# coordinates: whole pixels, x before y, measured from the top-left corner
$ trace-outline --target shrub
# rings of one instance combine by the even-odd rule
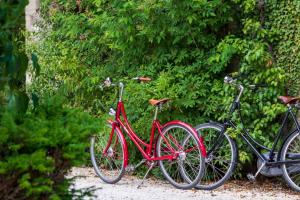
[[[66,106],[62,99],[58,96],[44,98],[40,96],[40,102],[35,94],[29,95],[25,83],[29,60],[25,50],[25,42],[24,31],[25,25],[24,8],[29,1],[18,0],[14,1],[0,0],[0,199],[69,199],[84,195],[84,193],[75,191],[68,189],[73,180],[66,180],[65,175],[72,166],[80,164],[86,160],[87,156],[85,149],[88,145],[88,137],[96,128],[94,118],[83,112],[77,109],[72,109]],[[35,74],[39,74],[39,67],[36,56],[30,52],[31,63]],[[33,107],[28,110],[30,98],[32,95]]]
[[[78,1],[77,3],[63,0],[55,1],[47,0],[42,3],[42,14],[44,21],[41,25],[45,31],[38,34],[40,41],[33,46],[38,52],[42,67],[41,74],[32,86],[32,90],[42,93],[45,87],[53,92],[61,85],[67,85],[66,91],[71,106],[82,107],[94,115],[105,116],[102,107],[107,108],[112,105],[114,93],[107,90],[100,91],[98,85],[108,76],[125,82],[124,99],[130,120],[141,138],[148,138],[152,109],[148,104],[148,99],[168,97],[173,100],[170,107],[160,114],[159,118],[165,121],[172,119],[179,119],[195,125],[210,120],[220,120],[224,119],[223,111],[229,106],[233,91],[223,85],[223,76],[235,72],[246,74],[241,80],[245,85],[256,83],[269,83],[269,89],[251,93],[247,90],[242,98],[243,110],[247,124],[254,122],[251,127],[255,138],[261,140],[265,145],[269,146],[277,126],[277,115],[282,112],[282,106],[276,103],[277,96],[283,92],[283,84],[285,80],[285,71],[274,64],[272,54],[268,48],[274,34],[271,30],[265,29],[260,18],[262,13],[257,1],[252,0],[208,1],[175,0],[165,1],[143,1],[129,0],[121,1],[117,0],[109,1]],[[138,84],[128,79],[136,76],[149,76],[154,80],[148,84]],[[241,161],[251,160],[251,154],[242,151]],[[136,149],[131,147],[132,160],[138,160]],[[259,120],[257,116],[261,116],[266,119]]]
[[[39,106],[24,115],[21,119],[17,119],[10,112],[6,112],[1,115],[0,126],[0,199],[68,199],[75,198],[76,195],[72,194],[69,188],[72,181],[66,179],[66,175],[72,166],[77,166],[85,162],[88,156],[85,151],[88,146],[89,138],[90,134],[96,130],[96,121],[89,115],[77,109],[70,108],[63,105],[63,99],[57,95],[53,97],[48,97],[41,101]]]

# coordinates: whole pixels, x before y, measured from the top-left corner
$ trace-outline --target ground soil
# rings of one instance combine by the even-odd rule
[[[137,189],[137,187],[141,180],[135,176],[125,175],[119,183],[113,185],[104,183],[96,176],[92,168],[73,168],[68,177],[75,177],[74,188],[77,189],[90,188],[90,189],[94,188],[94,197],[87,197],[86,199],[117,200],[186,200],[233,200],[237,199],[254,200],[282,200],[286,199],[293,200],[300,200],[300,194],[290,189],[279,179],[265,179],[254,182],[244,181],[229,181],[218,189],[211,191],[204,191],[192,189],[193,190],[180,190],[175,188],[167,182],[153,178],[147,178],[141,188]]]

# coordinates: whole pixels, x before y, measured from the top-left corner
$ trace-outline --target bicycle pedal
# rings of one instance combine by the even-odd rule
[[[128,165],[127,167],[126,165],[125,172],[130,173],[134,171],[135,169],[134,165]]]
[[[248,174],[247,175],[248,180],[253,182],[257,179],[256,178],[253,174],[250,173]]]

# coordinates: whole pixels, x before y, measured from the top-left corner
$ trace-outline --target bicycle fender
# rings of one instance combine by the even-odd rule
[[[121,143],[123,147],[124,151],[124,160],[125,158],[124,166],[125,168],[128,164],[128,156],[129,158],[127,144],[123,134],[117,122],[112,120],[107,120],[107,121],[112,127],[114,129],[117,131],[120,137]]]
[[[222,123],[214,121],[209,121],[209,124],[212,124],[220,127],[221,128],[225,127],[224,126]]]
[[[224,124],[220,123],[221,122],[210,121],[207,123],[199,124],[193,128],[197,129],[196,130],[201,126],[208,125],[212,125],[217,126],[221,129],[223,129],[225,127]]]
[[[167,123],[162,126],[162,129],[166,128],[167,126],[174,125],[180,125],[182,126],[192,133],[198,141],[196,142],[199,142],[200,146],[201,153],[203,157],[206,157],[207,153],[206,152],[206,148],[204,144],[204,139],[201,137],[199,138],[197,133],[195,129],[193,127],[186,123],[178,120],[173,120],[175,121],[171,121]]]

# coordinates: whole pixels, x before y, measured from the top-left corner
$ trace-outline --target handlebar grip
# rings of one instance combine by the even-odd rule
[[[137,80],[143,82],[147,82],[151,81],[151,78],[147,77],[135,77],[137,78],[133,78],[133,80]]]
[[[147,77],[139,77],[139,79],[137,80],[145,82],[151,81],[151,78]]]
[[[255,90],[261,88],[265,88],[269,86],[266,84],[252,84],[254,85],[249,85],[250,89]]]

